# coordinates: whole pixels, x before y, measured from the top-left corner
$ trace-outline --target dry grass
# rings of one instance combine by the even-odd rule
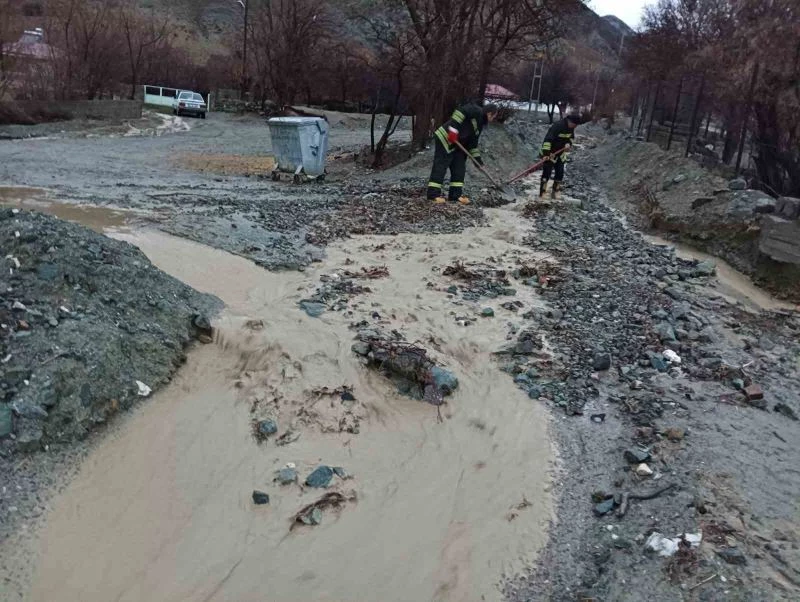
[[[274,157],[218,154],[192,153],[182,153],[175,161],[178,166],[187,169],[204,173],[211,173],[234,176],[255,175],[269,176],[275,167]]]

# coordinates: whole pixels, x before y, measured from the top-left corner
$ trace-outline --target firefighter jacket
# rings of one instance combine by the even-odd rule
[[[546,156],[561,150],[568,144],[571,144],[574,138],[574,129],[570,129],[568,125],[567,119],[562,119],[551,126],[547,133],[541,148],[540,156]],[[559,155],[562,161],[566,162],[566,151]]]
[[[449,120],[436,130],[434,134],[448,153],[452,152],[456,147],[448,141],[447,129],[451,127],[457,130],[459,141],[470,154],[474,158],[480,162],[481,158],[478,146],[480,135],[488,120],[480,106],[473,104],[468,104],[454,110]]]

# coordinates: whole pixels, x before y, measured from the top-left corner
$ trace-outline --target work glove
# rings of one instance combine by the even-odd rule
[[[450,143],[454,143],[458,140],[459,136],[458,130],[450,126],[447,130],[447,138]]]

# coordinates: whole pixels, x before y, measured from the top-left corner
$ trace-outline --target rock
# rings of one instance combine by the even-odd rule
[[[661,355],[656,353],[648,352],[649,361],[652,367],[660,372],[667,372],[668,368],[667,364]]]
[[[708,325],[699,332],[699,342],[711,343],[717,341],[717,336],[713,328]]]
[[[482,309],[481,314],[484,317],[493,317],[496,315],[495,314],[494,310],[490,307],[486,307]]]
[[[698,363],[702,367],[710,370],[714,370],[718,369],[722,366],[723,362],[722,358],[714,357],[710,357],[708,358],[701,358]]]
[[[800,220],[788,220],[781,217],[769,215],[762,218],[759,245],[759,252],[779,262],[796,266],[800,264]]]
[[[726,563],[736,565],[746,565],[747,561],[746,556],[737,548],[725,548],[716,552]]]
[[[750,221],[756,214],[773,213],[776,206],[776,200],[764,192],[755,190],[740,190],[731,194],[731,198],[725,210],[726,217],[737,220]]]
[[[12,306],[12,309],[15,310],[22,311],[26,311],[27,307],[22,303],[18,301],[15,301]]]
[[[754,383],[744,388],[744,392],[747,397],[747,401],[751,402],[765,399],[764,398],[764,394],[762,388]]]
[[[732,381],[732,386],[737,390],[743,390],[745,386],[744,380],[742,379],[737,378]]]
[[[675,335],[675,331],[672,326],[669,322],[660,322],[654,326],[653,329],[658,336],[661,337],[661,342],[670,341],[675,341],[679,339]]]
[[[788,418],[792,420],[797,421],[798,419],[797,415],[791,407],[784,403],[777,403],[773,409],[775,412],[779,413]],[[2,426],[0,426],[0,438],[2,435]],[[0,417],[0,423],[3,421]]]
[[[532,384],[530,378],[525,374],[518,374],[514,379],[514,383],[519,385],[528,386]]]
[[[319,488],[324,488],[328,486],[334,474],[332,467],[321,465],[314,470],[306,479],[305,484],[310,487]]]
[[[662,354],[664,359],[671,364],[676,365],[681,365],[682,361],[681,357],[674,351],[670,349],[666,349]]]
[[[605,371],[611,369],[611,355],[607,353],[598,353],[594,355],[593,366],[594,371]]]
[[[638,476],[642,477],[653,476],[653,470],[645,463],[641,463],[636,467],[635,471]]]
[[[448,294],[455,295],[458,293],[458,287],[454,285],[452,285],[446,289],[446,291]]]
[[[351,475],[342,467],[333,467],[333,471],[335,475],[344,480],[347,480],[353,477]]]
[[[709,277],[716,274],[716,262],[709,260],[698,263],[693,270],[693,276]]]
[[[46,419],[48,416],[48,412],[39,406],[35,404],[17,401],[11,405],[11,409],[19,416],[24,418],[39,419]]]
[[[56,318],[52,317],[51,316],[48,320],[48,324],[53,327],[57,327],[59,324],[58,320]]]
[[[306,312],[308,316],[315,318],[320,316],[325,312],[326,308],[325,304],[313,301],[305,300],[299,302],[301,309]]]
[[[258,430],[259,434],[265,437],[272,435],[277,433],[278,429],[278,425],[274,420],[270,419],[259,421],[258,426]]]
[[[311,510],[300,517],[301,522],[307,525],[317,525],[321,524],[322,518],[322,511],[317,507],[311,508]]]
[[[252,496],[253,502],[257,505],[261,505],[268,504],[270,500],[269,495],[261,491],[253,490]]]
[[[538,400],[543,394],[542,388],[537,385],[532,385],[528,390],[528,395],[530,399],[534,399]]]
[[[778,216],[787,220],[796,220],[800,219],[800,199],[789,197],[780,197],[776,204],[775,212]]]
[[[58,266],[53,264],[47,263],[41,263],[37,268],[37,274],[39,278],[48,281],[53,281],[57,279],[59,275],[60,271]]]
[[[277,480],[280,485],[286,485],[291,484],[296,482],[298,478],[298,474],[295,468],[285,467],[278,471]]]
[[[614,510],[615,504],[613,497],[611,497],[599,503],[595,504],[593,510],[595,515],[599,517],[609,513]]]
[[[6,437],[12,433],[13,429],[13,420],[12,411],[10,407],[4,404],[0,404],[0,438]]]
[[[199,330],[207,334],[212,331],[212,327],[210,319],[206,316],[201,314],[195,314],[192,319],[192,325]]]
[[[678,320],[686,317],[691,310],[691,306],[688,302],[684,301],[679,303],[674,304],[671,313],[673,320]],[[666,318],[666,316],[663,317]]]
[[[664,293],[666,294],[675,300],[682,300],[684,297],[684,293],[678,288],[674,286],[670,286],[664,289]]]
[[[649,452],[640,448],[628,448],[624,453],[624,457],[627,462],[631,464],[641,464],[646,462],[650,460],[651,456]]]
[[[371,350],[371,346],[368,342],[362,341],[358,341],[352,345],[351,350],[358,355],[363,356],[367,356]]]
[[[459,383],[458,379],[449,371],[437,366],[436,366],[431,369],[431,375],[437,388],[445,395],[448,395],[455,391],[458,387]]]
[[[737,178],[729,181],[728,185],[730,190],[738,191],[742,191],[747,189],[747,181],[743,178]]]

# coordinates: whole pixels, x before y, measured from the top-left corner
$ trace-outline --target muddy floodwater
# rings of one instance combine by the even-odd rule
[[[96,206],[65,203],[52,200],[49,190],[41,188],[0,186],[0,206],[7,206],[49,214],[67,221],[81,224],[97,232],[125,231],[136,214],[130,211]]]
[[[554,457],[548,437],[548,414],[543,404],[530,400],[496,364],[491,354],[505,343],[509,325],[501,314],[466,327],[455,320],[456,313],[477,313],[484,304],[458,302],[443,292],[449,283],[439,271],[454,260],[484,260],[489,256],[525,259],[532,251],[517,245],[519,216],[511,210],[491,211],[489,227],[446,236],[358,237],[330,246],[327,260],[304,272],[270,273],[239,257],[149,230],[113,234],[140,247],[155,265],[199,290],[217,295],[228,307],[216,323],[215,342],[192,351],[176,378],[109,433],[89,456],[76,479],[53,502],[51,512],[37,539],[36,564],[28,600],[136,601],[221,600],[239,601],[446,600],[501,600],[501,582],[530,565],[545,542],[553,511],[550,493]],[[460,387],[443,408],[441,423],[434,406],[399,395],[384,377],[363,367],[352,352],[353,334],[349,323],[374,314],[386,329],[396,328],[433,351],[436,360],[459,376]],[[359,299],[351,314],[328,311],[316,320],[301,312],[297,303],[319,284],[319,277],[351,266],[387,266],[390,277],[369,282],[372,291]],[[324,495],[324,490],[274,483],[276,471],[290,463],[297,467],[301,482],[319,464],[344,467],[352,478],[334,480],[332,487],[350,499],[340,510],[325,509],[321,524],[290,529],[295,512]],[[283,447],[270,440],[259,445],[252,436],[251,409],[255,399],[274,403],[280,434],[291,425],[300,438]],[[339,432],[335,425],[343,419],[341,400],[312,392],[345,385],[353,388],[360,423],[355,432]],[[250,496],[255,488],[270,493],[270,504],[256,507]],[[526,304],[537,304],[532,290],[519,292]]]

